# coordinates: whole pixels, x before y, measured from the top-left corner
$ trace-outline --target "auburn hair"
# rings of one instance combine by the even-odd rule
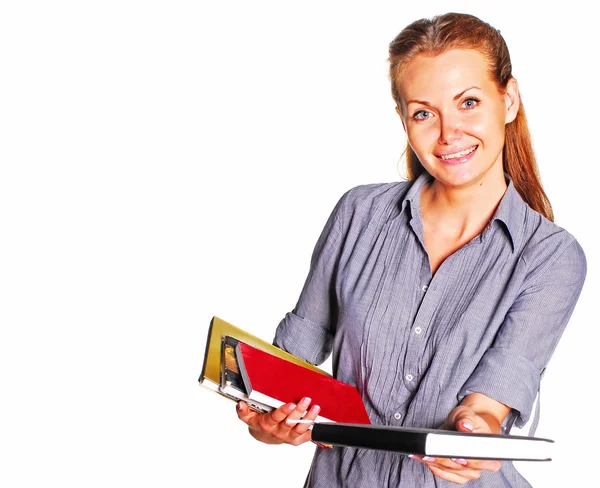
[[[409,62],[417,55],[424,54],[433,56],[441,54],[450,49],[470,49],[479,51],[488,61],[490,78],[496,85],[500,93],[504,94],[508,83],[512,76],[512,66],[508,49],[500,31],[472,15],[456,13],[449,13],[428,19],[417,20],[403,29],[389,45],[390,78],[392,95],[398,107],[402,106],[397,85],[397,81]],[[515,120],[506,125],[505,142],[502,155],[504,172],[508,174],[521,197],[533,209],[553,222],[554,216],[550,202],[542,186],[523,104],[519,93],[520,106]],[[406,152],[407,175],[409,180],[414,180],[425,170],[408,142]]]

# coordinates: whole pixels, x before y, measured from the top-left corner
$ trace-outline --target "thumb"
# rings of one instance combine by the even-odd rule
[[[237,404],[236,411],[239,419],[245,423],[250,425],[254,417],[258,415],[258,413],[251,410],[248,406],[244,401],[239,401]]]
[[[470,408],[462,406],[454,410],[451,420],[452,427],[456,430],[462,432],[477,432],[481,429],[480,421],[480,417]]]
[[[455,423],[455,427],[457,431],[468,432],[475,432],[477,423],[476,417],[474,418],[470,415],[466,415],[458,419]]]

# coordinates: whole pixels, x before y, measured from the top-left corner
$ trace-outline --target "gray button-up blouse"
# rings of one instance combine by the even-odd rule
[[[543,372],[577,302],[586,274],[585,254],[573,236],[524,204],[511,181],[489,225],[482,233],[447,258],[432,277],[424,244],[419,194],[429,175],[425,174],[414,181],[359,186],[345,193],[334,209],[316,245],[307,279],[295,309],[286,315],[277,328],[274,344],[315,364],[321,364],[332,352],[333,376],[358,387],[373,424],[437,428],[468,393],[479,392],[510,406],[517,426],[523,426],[529,418]],[[317,448],[305,487],[452,487],[456,485],[433,476],[425,465],[397,453],[336,447],[332,449]],[[480,479],[469,482],[470,487],[530,487],[510,462],[503,462],[500,472],[483,472]]]

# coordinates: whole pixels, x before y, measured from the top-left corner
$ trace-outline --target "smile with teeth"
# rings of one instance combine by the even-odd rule
[[[465,150],[455,153],[452,154],[439,156],[441,159],[446,160],[454,159],[458,158],[463,157],[473,152],[478,146],[476,145]]]

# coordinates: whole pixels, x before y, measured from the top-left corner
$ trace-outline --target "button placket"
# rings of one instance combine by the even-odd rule
[[[435,313],[435,303],[437,292],[435,291],[442,275],[438,273],[432,277],[427,268],[427,274],[421,274],[421,283],[427,283],[418,286],[422,294],[422,298],[412,326],[411,336],[415,343],[415,347],[418,343],[417,350],[424,345],[426,327],[430,325],[431,316]],[[416,387],[418,372],[422,370],[419,365],[420,363],[421,354],[417,353],[413,357],[412,353],[404,365],[404,378],[405,388],[411,391]]]

